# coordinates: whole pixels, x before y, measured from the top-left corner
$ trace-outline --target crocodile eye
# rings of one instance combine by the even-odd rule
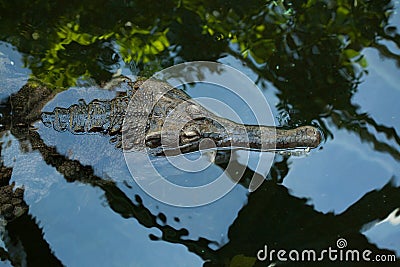
[[[184,131],[183,134],[185,137],[190,137],[188,138],[194,137],[199,135],[200,134],[196,131],[192,130],[188,131]]]
[[[199,131],[198,133],[197,129],[186,129],[181,131],[180,141],[180,145],[189,144],[189,143],[198,141],[200,138],[201,137]]]

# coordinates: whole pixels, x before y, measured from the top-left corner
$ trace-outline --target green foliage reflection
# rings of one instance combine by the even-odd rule
[[[1,16],[1,29],[0,38],[17,46],[20,51],[25,53],[25,62],[36,77],[59,86],[71,87],[82,76],[105,80],[111,76],[109,72],[113,72],[120,64],[119,57],[127,64],[133,63],[143,69],[147,63],[157,60],[166,66],[178,61],[186,61],[195,59],[214,60],[229,52],[227,44],[238,45],[236,50],[243,59],[249,56],[258,65],[266,65],[269,73],[263,72],[263,76],[269,79],[283,76],[276,66],[283,67],[305,59],[309,54],[324,53],[336,50],[339,56],[335,63],[351,79],[358,79],[368,64],[360,52],[363,47],[370,46],[382,32],[391,12],[389,1],[379,1],[379,4],[368,1],[262,1],[252,0],[244,4],[238,1],[195,1],[183,0],[158,3],[141,3],[137,1],[96,1],[96,5],[90,1],[48,4],[45,0],[34,4],[28,1],[1,3],[2,11],[10,11]],[[20,16],[13,15],[18,11]]]

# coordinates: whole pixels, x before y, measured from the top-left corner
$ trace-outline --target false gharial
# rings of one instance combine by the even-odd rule
[[[155,155],[161,155],[185,153],[211,148],[240,148],[264,151],[285,149],[306,148],[315,148],[320,144],[322,137],[321,132],[315,126],[302,126],[291,129],[284,129],[271,126],[249,125],[240,124],[218,116],[200,105],[182,90],[174,88],[165,82],[153,79],[133,81],[125,77],[119,85],[129,88],[126,93],[111,100],[94,100],[87,104],[82,100],[68,108],[57,107],[51,112],[42,112],[42,121],[46,126],[51,127],[58,131],[69,131],[75,134],[86,133],[100,133],[111,136],[111,141],[115,142],[117,147],[121,147],[126,151],[146,151]]]

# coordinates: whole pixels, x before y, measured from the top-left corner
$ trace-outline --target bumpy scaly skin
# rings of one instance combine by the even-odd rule
[[[53,126],[54,129],[61,132],[67,130],[75,134],[97,132],[112,136],[121,134],[121,129],[125,113],[127,109],[129,101],[131,98],[132,92],[127,92],[127,94],[123,96],[117,97],[111,100],[94,100],[86,105],[85,100],[79,100],[77,104],[72,105],[67,108],[57,107],[51,112],[42,112],[41,118],[43,123],[48,127]]]
[[[181,90],[175,89],[163,82],[152,80],[134,82],[124,80],[132,90],[125,95],[109,100],[94,100],[87,104],[82,100],[67,108],[56,107],[52,112],[42,112],[42,121],[48,127],[52,126],[57,131],[69,131],[75,134],[94,132],[99,132],[113,137],[112,141],[117,141],[116,147],[122,146],[126,150],[141,150],[148,149],[156,155],[166,155],[165,151],[171,154],[190,152],[211,147],[234,147],[261,150],[286,149],[305,147],[317,147],[321,141],[321,132],[313,126],[304,126],[293,129],[285,130],[269,126],[243,125],[217,116],[194,101],[185,93]],[[201,142],[207,139],[214,142]],[[122,143],[122,133],[125,135]]]

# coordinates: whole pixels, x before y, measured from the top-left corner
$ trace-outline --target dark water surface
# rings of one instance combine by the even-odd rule
[[[0,199],[2,219],[1,265],[6,266],[267,266],[272,263],[299,266],[307,262],[279,261],[275,253],[264,261],[257,261],[257,252],[267,246],[268,251],[284,249],[288,260],[290,250],[314,250],[319,254],[324,249],[370,251],[371,266],[390,266],[393,262],[377,263],[378,257],[400,261],[400,107],[400,1],[394,1],[234,1],[70,1],[50,4],[45,1],[0,1],[0,134],[2,178],[12,171],[10,182],[2,182],[2,187],[15,182],[15,187],[23,187],[28,212],[11,219],[5,216],[6,201]],[[131,77],[147,76],[172,65],[197,60],[220,62],[238,69],[255,82],[268,100],[277,124],[286,126],[317,125],[326,137],[319,148],[301,156],[276,154],[271,170],[255,174],[267,180],[254,192],[248,193],[249,180],[253,175],[260,152],[252,152],[242,180],[224,197],[208,205],[192,208],[173,207],[153,199],[138,187],[125,164],[123,153],[111,144],[108,137],[96,134],[76,135],[47,128],[38,119],[39,110],[50,111],[55,107],[67,107],[84,98],[87,103],[94,99],[112,99],[117,92],[100,88],[118,73]],[[222,88],[205,84],[185,88],[191,97],[210,97],[232,104],[246,124],[257,123],[248,108]],[[154,162],[170,179],[184,184],[194,180],[196,185],[206,183],[211,175],[223,173],[225,166],[214,164],[205,172],[184,175],[166,167],[164,158]],[[332,260],[326,256],[323,263],[313,261],[312,266],[363,266],[367,261]],[[22,89],[27,83],[36,85],[42,97],[33,97]],[[238,164],[243,164],[243,152],[238,152]]]

